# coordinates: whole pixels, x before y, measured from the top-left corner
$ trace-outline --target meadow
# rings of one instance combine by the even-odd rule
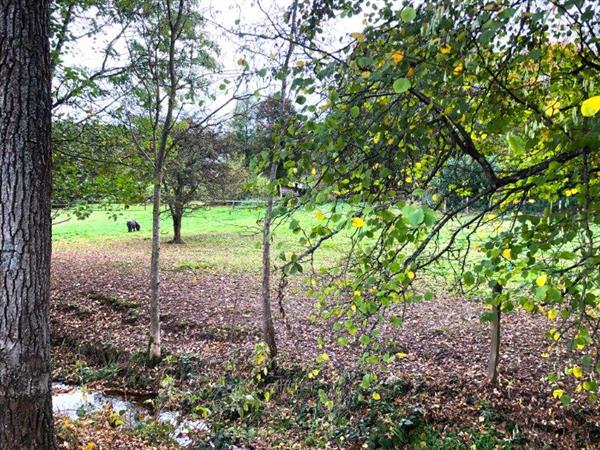
[[[182,253],[178,261],[181,266],[212,268],[224,271],[239,270],[258,272],[261,258],[262,232],[262,208],[238,206],[219,206],[217,207],[199,207],[192,210],[184,216],[182,230],[183,238],[187,245],[181,246],[163,245],[163,251],[168,254]],[[120,242],[135,242],[150,245],[152,216],[151,208],[138,205],[127,207],[119,205],[103,208],[94,208],[88,216],[81,221],[68,212],[57,215],[53,229],[53,241],[55,249],[78,247],[93,247],[97,245],[110,243],[110,247],[117,248]],[[282,252],[301,251],[303,247],[299,244],[298,236],[293,233],[286,222],[281,222],[273,229],[274,247],[276,254]],[[342,255],[345,243],[340,240],[332,240],[324,244],[317,258],[317,264],[325,264]],[[167,245],[172,237],[172,224],[169,212],[165,210],[161,216],[161,241]],[[294,217],[308,225],[316,223],[314,215],[307,212],[299,212]],[[141,231],[128,233],[125,223],[130,218],[134,218],[141,224]]]

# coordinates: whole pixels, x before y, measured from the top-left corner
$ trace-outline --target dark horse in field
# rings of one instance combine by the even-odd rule
[[[127,223],[128,232],[132,232],[138,231],[140,230],[140,226],[138,222],[136,220],[130,219],[132,220],[128,220]]]

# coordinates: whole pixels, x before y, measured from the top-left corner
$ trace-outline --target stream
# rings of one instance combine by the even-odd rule
[[[153,416],[152,411],[141,403],[130,401],[119,395],[110,395],[104,392],[60,383],[53,383],[52,387],[53,397],[53,410],[56,415],[60,415],[75,419],[92,412],[100,411],[107,404],[112,410],[120,414],[125,422],[126,427],[133,428],[142,424],[144,419]],[[169,411],[160,411],[157,417],[158,421],[170,424],[174,430],[170,437],[182,447],[188,447],[196,443],[194,439],[195,434],[209,431],[208,423],[203,420],[193,420],[182,418],[179,412]]]

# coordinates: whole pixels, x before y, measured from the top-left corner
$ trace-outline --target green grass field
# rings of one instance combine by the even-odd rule
[[[58,216],[53,227],[53,238],[55,242],[70,241],[87,241],[111,239],[130,239],[134,236],[127,232],[126,221],[130,219],[136,219],[141,224],[141,231],[135,234],[142,238],[151,238],[152,210],[151,206],[136,206],[127,208],[120,206],[114,206],[110,209],[95,209],[87,218],[80,220],[65,213]],[[260,232],[261,210],[256,208],[211,207],[195,210],[184,217],[182,230],[184,238],[202,234],[229,233],[252,234]],[[170,214],[166,210],[161,217],[161,236],[167,241],[172,234],[172,223]],[[67,222],[59,223],[69,217]]]
[[[194,209],[183,217],[182,234],[186,246],[163,246],[163,253],[177,258],[176,267],[221,270],[258,270],[261,258],[263,208],[259,207],[238,207],[220,206]],[[55,248],[86,246],[98,248],[106,252],[123,252],[123,244],[136,243],[149,254],[151,234],[152,210],[151,206],[138,205],[126,208],[121,205],[116,205],[109,209],[97,207],[87,218],[80,220],[65,212],[54,219],[53,240]],[[320,249],[315,255],[316,267],[326,267],[342,256],[349,246],[349,241],[342,235],[323,243]],[[303,248],[298,241],[300,237],[290,230],[288,223],[284,221],[274,228],[274,257],[283,252],[301,252]],[[165,244],[173,238],[171,215],[165,210],[161,217],[161,239]],[[318,223],[313,212],[299,211],[293,216],[306,227]],[[141,232],[131,233],[127,232],[126,221],[131,218],[137,220],[141,226]],[[439,260],[436,271],[444,278],[452,272],[445,260]],[[492,230],[487,228],[486,235],[473,236],[474,242],[480,243]],[[464,238],[458,238],[456,244],[459,248],[464,245]],[[451,235],[447,231],[442,233],[442,242]],[[474,251],[472,257],[477,258],[478,254]],[[329,208],[323,207],[323,212]]]
[[[210,207],[196,209],[184,216],[182,227],[182,236],[187,245],[179,246],[162,245],[164,255],[175,260],[175,268],[212,270],[216,272],[232,270],[258,271],[261,259],[263,208],[231,207]],[[105,252],[123,252],[126,244],[135,244],[137,248],[150,254],[152,211],[151,207],[137,206],[127,208],[116,206],[111,209],[96,209],[87,218],[80,220],[65,213],[54,218],[53,235],[54,247],[58,249],[81,247],[93,247]],[[303,247],[299,243],[299,236],[294,234],[286,223],[282,223],[274,228],[274,256],[282,252],[302,251]],[[317,265],[328,264],[342,254],[346,241],[339,239],[325,242],[315,261]],[[166,211],[161,217],[161,239],[164,244],[172,239],[173,233],[171,215]],[[317,222],[313,214],[306,212],[298,212],[295,217],[308,225]],[[131,218],[137,220],[141,226],[140,232],[132,233],[127,232],[126,221]]]

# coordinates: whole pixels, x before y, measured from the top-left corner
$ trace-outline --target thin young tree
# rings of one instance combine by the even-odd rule
[[[275,358],[277,354],[277,347],[272,315],[271,300],[271,242],[272,236],[271,229],[273,214],[274,197],[272,192],[268,195],[263,224],[262,276],[262,329],[263,341],[267,344],[271,358]],[[284,132],[283,122],[286,114],[286,101],[288,93],[288,81],[290,65],[295,46],[295,37],[297,33],[297,21],[298,1],[294,0],[291,5],[289,18],[290,30],[290,36],[282,65],[280,69],[281,77],[281,83],[279,93],[279,108],[280,132]],[[275,186],[280,158],[276,155],[277,145],[275,141],[270,153],[269,182],[271,191]],[[282,141],[278,138],[277,143]]]
[[[163,183],[165,162],[173,145],[173,136],[178,118],[186,108],[193,108],[198,90],[207,87],[204,71],[212,71],[216,66],[212,56],[215,46],[202,33],[203,19],[196,10],[196,3],[192,0],[150,0],[135,6],[135,11],[124,11],[125,16],[134,15],[138,33],[127,41],[131,66],[129,76],[122,86],[131,94],[126,105],[126,117],[137,149],[150,162],[153,178],[153,196],[152,245],[150,271],[151,285],[150,330],[148,357],[151,363],[156,363],[161,357],[160,312],[160,276],[159,272],[161,188]]]
[[[50,449],[55,448],[52,427],[48,312],[51,245],[50,197],[51,191],[51,155],[50,150],[51,128],[50,58],[48,34],[50,1],[1,0],[0,5],[0,78],[2,85],[0,92],[0,178],[2,188],[0,194],[0,237],[0,448],[4,450],[17,449]]]

